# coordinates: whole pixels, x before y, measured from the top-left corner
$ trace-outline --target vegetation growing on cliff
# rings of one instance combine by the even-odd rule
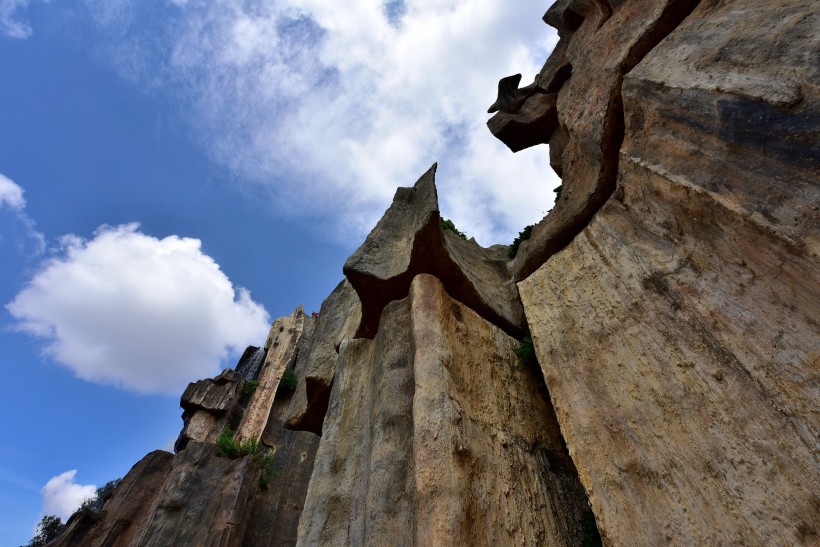
[[[534,349],[533,342],[531,337],[524,337],[519,346],[516,350],[516,354],[522,363],[527,366],[537,366],[537,360]]]
[[[280,382],[280,388],[287,392],[291,392],[295,391],[298,381],[298,379],[293,369],[288,368],[285,371]]]
[[[530,239],[532,231],[534,225],[527,225],[519,234],[514,240],[510,247],[508,255],[510,259],[514,259],[517,254],[520,244],[524,241]]]
[[[442,230],[449,230],[453,232],[457,235],[462,239],[466,240],[467,238],[466,234],[457,229],[454,224],[451,220],[444,218],[440,219]]]
[[[272,479],[279,477],[279,471],[274,468],[274,452],[266,448],[258,439],[249,439],[240,442],[235,439],[233,430],[227,426],[223,431],[216,443],[216,452],[218,456],[234,459],[246,456],[250,456],[257,465],[259,465],[261,471],[258,484],[260,488],[267,489]]]
[[[556,194],[555,199],[555,203],[557,203],[560,199],[562,195],[563,186],[561,184],[552,191]]]
[[[249,396],[253,394],[257,388],[260,383],[256,380],[248,380],[243,384],[242,391],[242,396]]]
[[[64,530],[65,525],[58,516],[50,515],[43,516],[36,529],[35,535],[25,547],[39,547],[44,546],[58,536]]]

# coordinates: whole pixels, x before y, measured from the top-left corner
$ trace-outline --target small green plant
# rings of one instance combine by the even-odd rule
[[[562,185],[560,185],[554,189],[553,192],[555,192],[556,196],[555,197],[555,203],[557,203],[560,199],[562,195],[562,191],[563,189]]]
[[[226,427],[221,434],[216,443],[216,451],[218,456],[226,457],[232,459],[234,459],[240,456],[240,445],[234,438],[234,432],[230,427]]]
[[[261,471],[259,479],[259,488],[267,489],[271,481],[279,476],[280,472],[274,468],[274,452],[266,448],[259,440],[251,438],[240,442],[234,439],[234,433],[231,428],[226,427],[218,439],[216,445],[217,455],[231,459],[235,459],[240,457],[249,456],[259,465]]]
[[[293,369],[285,369],[285,371],[280,382],[280,388],[287,392],[291,392],[295,391],[298,381],[298,379]]]
[[[533,342],[531,337],[524,337],[519,346],[516,350],[516,354],[522,363],[527,366],[537,366],[537,359],[535,353]]]
[[[274,451],[268,450],[256,460],[259,465],[261,470],[258,482],[259,487],[263,489],[267,489],[271,481],[280,476],[280,471],[274,468]]]
[[[510,247],[508,254],[509,258],[512,259],[516,257],[520,244],[524,241],[530,239],[534,225],[529,225],[524,228],[515,239]]]
[[[242,390],[242,396],[249,396],[253,394],[257,388],[259,384],[258,380],[249,380],[244,383]]]
[[[449,230],[453,232],[457,235],[462,239],[466,240],[467,236],[464,233],[457,229],[453,222],[451,220],[444,218],[440,219],[442,230]]]

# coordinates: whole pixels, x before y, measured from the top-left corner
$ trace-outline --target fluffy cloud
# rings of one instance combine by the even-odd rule
[[[82,503],[87,499],[93,498],[96,494],[96,486],[75,484],[76,470],[70,470],[50,479],[42,489],[43,499],[43,514],[48,515],[55,515],[59,517],[65,522]]]
[[[12,38],[26,38],[30,36],[32,31],[28,24],[15,18],[15,12],[22,11],[29,5],[29,0],[0,0],[0,34]]]
[[[263,341],[267,333],[269,317],[263,307],[253,301],[247,289],[235,289],[212,258],[202,253],[199,240],[174,236],[158,239],[139,232],[136,224],[114,227],[101,227],[90,241],[73,236],[63,237],[60,255],[44,263],[40,270],[6,308],[18,321],[19,328],[47,340],[46,352],[82,379],[144,392],[177,393],[188,381],[217,374],[224,359],[248,345]]]
[[[557,179],[549,167],[546,146],[514,155],[487,132],[485,109],[494,101],[498,78],[522,71],[525,81],[532,78],[556,41],[555,33],[540,21],[546,3],[532,0],[511,5],[507,0],[352,0],[344,3],[321,0],[225,0],[218,2],[176,1],[166,4],[164,13],[147,16],[145,4],[132,0],[83,0],[99,29],[101,48],[121,74],[149,90],[173,89],[196,132],[214,159],[232,169],[241,178],[265,186],[280,204],[280,210],[338,224],[336,233],[356,238],[369,230],[390,201],[396,187],[409,185],[435,161],[439,161],[439,192],[444,213],[485,243],[509,240],[522,226],[539,218],[551,207]]]

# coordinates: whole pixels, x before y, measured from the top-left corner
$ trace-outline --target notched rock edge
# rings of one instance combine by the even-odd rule
[[[488,122],[489,130],[514,152],[539,144],[550,144],[551,165],[563,180],[563,193],[553,210],[533,228],[532,237],[523,243],[509,268],[516,282],[526,278],[552,256],[572,241],[587,225],[615,190],[620,152],[624,137],[624,120],[622,94],[623,77],[682,22],[698,6],[699,0],[668,0],[657,14],[627,13],[630,7],[618,2],[559,0],[547,11],[543,20],[558,31],[560,40],[532,85],[516,90],[510,86],[521,79],[514,76],[502,79],[499,85],[499,97],[489,111],[498,111]],[[618,30],[622,22],[631,18],[644,19],[643,27],[626,47],[620,46],[618,63],[613,66],[611,58],[591,52],[588,44],[608,44],[623,39]],[[602,92],[606,93],[607,101],[602,116],[596,115],[593,108],[573,103]],[[582,72],[585,81],[573,82],[573,71]]]
[[[512,336],[519,338],[527,332],[523,308],[506,264],[506,246],[483,248],[473,239],[466,241],[441,227],[435,181],[436,163],[410,188],[399,188],[390,207],[363,243],[344,264],[343,272],[359,296],[362,304],[362,318],[355,337],[372,339],[377,332],[381,312],[387,303],[404,298],[408,294],[412,280],[419,274],[425,273],[433,275],[442,281],[447,291],[454,298]]]

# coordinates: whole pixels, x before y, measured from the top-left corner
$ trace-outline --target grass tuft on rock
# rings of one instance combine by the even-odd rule
[[[271,481],[279,476],[280,472],[274,468],[274,451],[265,447],[258,439],[250,439],[240,442],[235,439],[233,429],[226,427],[218,439],[216,445],[216,452],[218,456],[235,459],[249,455],[260,468],[259,487],[263,489],[267,489]]]
[[[529,367],[537,367],[537,360],[532,339],[531,337],[524,337],[515,352],[522,364]]]
[[[442,230],[449,230],[453,232],[457,235],[462,239],[467,240],[467,235],[457,229],[453,222],[451,220],[444,218],[440,219]]]
[[[287,368],[284,372],[279,385],[282,390],[286,392],[291,392],[295,391],[298,381],[297,375],[296,375],[294,370]]]
[[[242,391],[242,396],[249,396],[253,394],[257,388],[259,384],[259,380],[248,380],[243,384]]]
[[[534,225],[529,225],[524,228],[515,239],[510,247],[508,254],[509,258],[512,259],[516,256],[521,243],[526,240],[530,239]]]

